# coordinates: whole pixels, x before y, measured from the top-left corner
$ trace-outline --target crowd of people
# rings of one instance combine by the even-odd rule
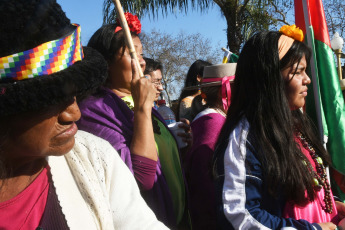
[[[304,44],[299,28],[286,26],[279,31],[266,31],[257,33],[246,42],[236,63],[210,63],[201,59],[194,62],[186,75],[185,84],[179,99],[176,115],[181,131],[178,135],[188,146],[179,149],[176,138],[157,110],[157,101],[163,90],[163,77],[164,67],[160,61],[142,56],[143,47],[140,40],[141,24],[137,17],[125,12],[140,67],[145,76],[139,76],[139,70],[127,47],[124,30],[119,22],[101,26],[92,36],[86,46],[82,46],[80,25],[70,22],[56,0],[4,0],[0,6],[0,229],[105,229],[174,229],[178,230],[249,229],[281,229],[324,230],[345,229],[345,204],[333,196],[327,173],[331,160],[320,139],[313,124],[303,110],[310,80],[306,72],[312,51]]]

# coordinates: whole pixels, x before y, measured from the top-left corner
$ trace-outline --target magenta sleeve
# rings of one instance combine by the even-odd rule
[[[154,183],[156,172],[157,161],[155,161],[145,157],[133,154],[131,154],[133,171],[136,179],[140,188],[140,190],[144,190],[144,191],[152,189]]]

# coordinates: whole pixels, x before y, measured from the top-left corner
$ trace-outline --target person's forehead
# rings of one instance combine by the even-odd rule
[[[162,79],[162,75],[161,70],[157,69],[158,70],[153,71],[150,73],[152,81],[153,80],[161,80]]]

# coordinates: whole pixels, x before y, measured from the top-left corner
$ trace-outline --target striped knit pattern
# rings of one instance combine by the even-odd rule
[[[16,81],[55,73],[65,69],[74,64],[74,63],[83,59],[83,54],[80,35],[81,27],[76,24],[72,24],[77,27],[73,33],[63,38],[44,43],[30,50],[0,58],[0,82],[6,80],[16,80]]]

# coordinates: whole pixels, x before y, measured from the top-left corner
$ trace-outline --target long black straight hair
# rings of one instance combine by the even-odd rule
[[[199,76],[203,77],[203,71],[205,66],[209,66],[213,64],[203,60],[198,59],[190,67],[186,76],[185,82],[184,84],[184,88],[193,86],[197,86],[200,83],[197,78]],[[182,91],[180,95],[178,100],[178,104],[176,114],[176,118],[179,119],[180,113],[179,115],[179,110],[181,102],[185,97],[193,95],[197,93],[199,89],[189,90],[182,89]]]
[[[285,192],[285,196],[288,200],[292,200],[299,204],[306,202],[305,191],[307,191],[309,201],[313,200],[315,195],[313,187],[313,179],[300,157],[304,157],[296,143],[294,133],[296,128],[310,140],[317,153],[324,161],[326,165],[330,164],[329,156],[323,147],[322,142],[316,134],[315,127],[306,115],[299,110],[291,110],[285,93],[285,88],[289,83],[280,75],[282,70],[300,62],[303,57],[309,62],[311,51],[303,42],[295,41],[281,61],[278,55],[278,41],[281,35],[279,32],[258,32],[246,42],[238,60],[233,94],[231,99],[232,103],[228,111],[227,118],[219,137],[214,157],[214,168],[217,176],[221,176],[225,151],[229,141],[229,136],[243,118],[247,119],[250,127],[249,132],[253,140],[253,145],[256,150],[262,166],[264,179],[269,192],[274,197],[278,197],[278,188]]]

